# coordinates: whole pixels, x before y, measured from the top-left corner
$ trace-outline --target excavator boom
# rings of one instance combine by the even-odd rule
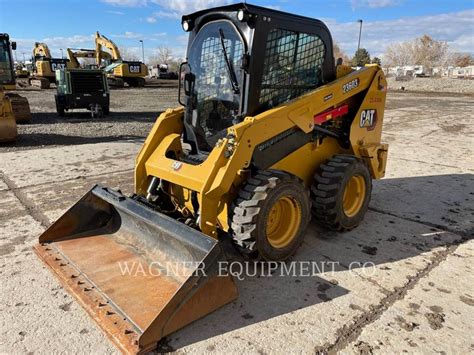
[[[96,46],[96,61],[100,68],[102,66],[106,63],[105,69],[108,75],[109,85],[115,87],[122,87],[126,83],[130,86],[136,86],[140,87],[145,85],[145,79],[144,79],[148,72],[148,70],[145,64],[138,61],[126,61],[122,58],[119,50],[116,44],[111,40],[98,32],[96,32],[95,44]],[[107,55],[107,52],[103,51],[103,46],[111,53]]]

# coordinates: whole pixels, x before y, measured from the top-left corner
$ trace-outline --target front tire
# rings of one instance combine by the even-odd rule
[[[296,177],[281,171],[270,170],[268,171],[260,171],[253,177],[248,179],[240,191],[238,197],[232,206],[229,214],[232,238],[239,250],[252,257],[259,255],[266,260],[281,261],[286,259],[296,252],[303,240],[306,228],[311,218],[309,193],[301,181]]]
[[[311,190],[312,208],[312,214],[318,224],[328,229],[339,231],[348,231],[358,226],[363,219],[367,211],[371,196],[372,186],[372,182],[369,170],[362,160],[352,155],[336,155],[320,166],[314,178]]]
[[[65,109],[62,105],[58,104],[56,104],[56,108],[58,116],[63,117],[65,116]]]

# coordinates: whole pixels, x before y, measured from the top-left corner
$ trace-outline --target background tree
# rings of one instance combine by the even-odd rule
[[[371,62],[373,64],[379,64],[377,65],[381,66],[381,59],[377,57],[374,57]]]
[[[403,66],[413,64],[413,41],[408,41],[406,42],[401,42],[392,44],[388,46],[384,55],[384,64],[388,66]]]
[[[341,50],[339,46],[335,41],[333,44],[333,52],[335,60],[337,61],[338,58],[342,58],[343,62],[343,64],[349,65],[350,64],[350,60],[346,53]]]
[[[354,56],[351,62],[352,66],[364,66],[365,64],[369,64],[371,61],[369,52],[364,48],[361,48],[356,51]]]
[[[472,65],[474,65],[474,57],[470,54],[465,54],[457,53],[453,55],[453,62],[454,66],[460,67],[464,67]]]
[[[447,42],[441,41],[437,41],[433,39],[429,36],[425,34],[422,37],[415,39],[413,47],[413,54],[414,64],[429,67],[442,66],[448,64],[450,59],[449,57],[448,46]]]
[[[170,71],[177,72],[180,64],[184,59],[174,56],[171,49],[167,47],[160,47],[156,49],[155,54],[151,57],[149,61],[151,65],[167,64]]]
[[[452,55],[446,42],[434,40],[428,35],[422,35],[424,36],[407,41],[392,44],[388,46],[384,55],[384,63],[389,66],[422,65],[430,68],[438,66],[444,66],[452,64],[453,60]]]
[[[141,55],[138,54],[134,49],[127,47],[120,47],[119,50],[123,60],[132,61],[140,61],[142,60]],[[141,49],[140,52],[141,54]]]

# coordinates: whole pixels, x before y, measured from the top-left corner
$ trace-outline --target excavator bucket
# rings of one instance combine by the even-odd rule
[[[35,251],[116,345],[123,353],[145,353],[154,349],[161,338],[228,303],[237,297],[236,285],[230,275],[219,275],[219,262],[226,259],[218,241],[208,236],[115,191],[97,185],[39,237]]]
[[[17,136],[17,130],[16,123],[15,119],[11,116],[7,116],[5,117],[0,117],[0,143],[4,143],[11,142],[15,141]]]
[[[6,96],[10,101],[13,113],[15,119],[17,123],[29,122],[32,117],[28,100],[24,97],[20,96],[21,95],[11,93],[7,93]]]

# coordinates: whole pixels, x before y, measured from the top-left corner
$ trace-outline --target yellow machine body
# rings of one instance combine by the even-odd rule
[[[266,260],[282,261],[293,255],[302,243],[310,217],[331,219],[330,229],[338,222],[336,230],[355,228],[362,219],[369,205],[372,180],[383,178],[387,161],[388,145],[381,142],[387,83],[382,69],[376,65],[369,65],[355,71],[349,67],[335,64],[329,30],[321,21],[247,4],[235,4],[182,16],[183,30],[191,31],[187,59],[180,83],[183,87],[178,100],[184,107],[168,109],[158,117],[136,158],[134,176],[136,193],[130,197],[102,186],[95,186],[39,237],[34,250],[122,352],[147,353],[165,336],[234,300],[237,296],[237,288],[230,274],[220,273],[220,264],[228,260],[222,238],[230,238],[237,250],[252,258],[256,251]],[[119,55],[116,45],[97,33],[96,54],[100,54],[101,46],[106,46],[116,59]],[[121,61],[109,66],[123,76]],[[267,40],[268,46],[250,46]]]
[[[0,121],[0,142],[11,142],[15,140],[17,136],[17,122],[27,122],[31,120],[31,114],[29,104],[27,99],[19,95],[12,92],[16,89],[16,81],[11,51],[12,48],[16,48],[16,44],[9,39],[9,35],[0,33]]]
[[[346,150],[341,148],[335,139],[327,137],[322,144],[312,141],[275,164],[271,168],[288,172],[300,178],[308,187],[318,166],[333,155],[344,153],[352,154],[363,159],[369,166],[373,178],[378,179],[384,177],[387,158],[388,145],[381,143],[381,137],[387,85],[382,69],[375,65],[369,65],[357,71],[353,71],[322,87],[297,99],[253,117],[246,117],[244,121],[227,129],[231,139],[223,138],[211,152],[205,162],[200,165],[191,165],[168,157],[171,150],[178,157],[182,152],[180,138],[183,132],[182,118],[183,109],[168,110],[161,115],[156,122],[137,158],[135,172],[135,189],[137,194],[145,194],[150,181],[150,176],[157,176],[171,183],[174,194],[182,197],[179,204],[183,210],[187,209],[194,214],[190,196],[191,191],[197,192],[201,209],[200,229],[207,235],[217,237],[217,228],[227,230],[227,208],[234,199],[243,180],[256,146],[296,126],[304,132],[311,132],[314,127],[314,116],[334,107],[346,104],[351,105],[357,94],[366,91],[362,102],[351,127],[350,137],[351,147]],[[375,110],[376,118],[370,127],[361,127],[361,114],[367,110]],[[359,82],[358,87],[345,94],[343,86],[355,80]],[[226,159],[226,151],[231,151],[232,155]],[[330,100],[324,99],[332,95]]]
[[[17,135],[17,131],[16,122],[11,102],[5,95],[5,93],[0,86],[0,143],[12,142],[16,140]]]
[[[95,44],[96,48],[95,52],[97,65],[101,66],[106,63],[105,69],[110,79],[108,83],[112,86],[123,86],[124,82],[131,86],[145,86],[145,78],[148,74],[148,70],[146,65],[139,61],[127,61],[123,60],[118,47],[113,41],[98,32],[96,32]],[[107,49],[109,53],[103,50],[103,48]]]

